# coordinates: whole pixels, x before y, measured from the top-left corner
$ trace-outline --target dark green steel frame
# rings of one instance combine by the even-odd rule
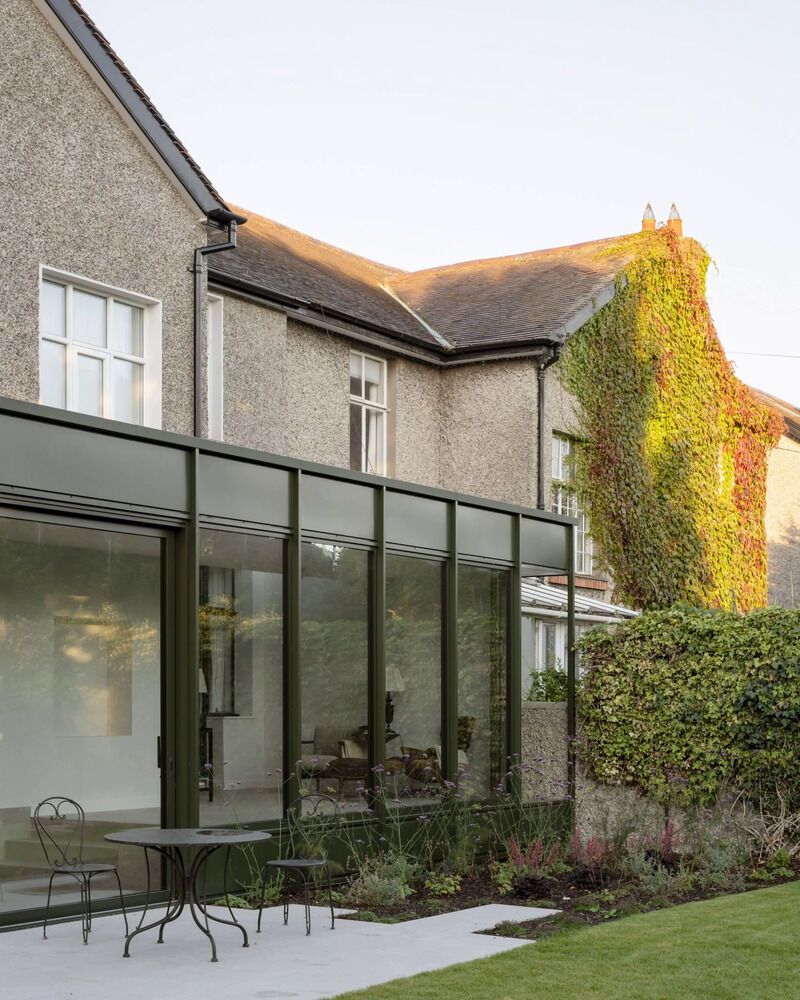
[[[523,574],[523,522],[527,520],[562,526],[565,533],[565,565],[546,565],[541,572],[568,574],[568,624],[569,662],[568,730],[571,738],[575,735],[574,592],[574,521],[551,513],[268,454],[234,446],[82,416],[27,403],[0,399],[0,506],[36,512],[41,519],[96,518],[106,522],[161,529],[165,534],[164,585],[164,669],[161,753],[164,822],[171,826],[196,826],[200,803],[196,769],[199,751],[198,712],[198,640],[200,531],[206,528],[271,535],[285,538],[284,762],[284,803],[295,799],[300,790],[293,763],[301,757],[301,554],[303,541],[321,538],[368,549],[371,594],[368,691],[370,766],[384,760],[386,566],[387,553],[436,557],[444,563],[442,706],[444,772],[453,779],[457,772],[458,664],[458,573],[461,562],[509,569],[507,711],[507,754],[521,753],[521,581]],[[76,435],[75,462],[96,471],[100,458],[81,449],[88,431],[100,456],[119,439],[170,449],[186,458],[188,484],[186,508],[179,510],[144,503],[114,500],[2,482],[5,417],[67,429]],[[237,518],[201,515],[199,472],[204,455],[287,472],[290,478],[288,526],[276,527]],[[301,519],[304,479],[307,475],[370,487],[373,492],[374,531],[367,537],[344,537],[305,528]],[[388,543],[385,534],[387,491],[441,501],[447,505],[446,547],[434,551],[415,544]],[[511,557],[473,556],[462,553],[459,511],[463,506],[511,516]],[[34,912],[0,915],[0,925],[36,919]],[[568,783],[574,792],[574,755],[570,746]],[[21,460],[35,473],[38,456],[33,452]],[[279,820],[262,824],[265,829],[278,828]],[[23,447],[13,454],[18,468]],[[141,476],[150,475],[145,462]]]

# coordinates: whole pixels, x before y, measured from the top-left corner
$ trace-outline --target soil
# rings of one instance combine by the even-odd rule
[[[681,893],[669,892],[653,893],[602,870],[593,871],[580,867],[558,878],[531,877],[520,879],[511,893],[500,894],[486,871],[463,879],[460,891],[450,896],[436,896],[420,886],[411,897],[400,905],[363,907],[353,914],[339,918],[395,923],[492,903],[511,904],[557,909],[562,912],[552,916],[523,923],[502,923],[485,931],[496,935],[535,940],[578,927],[599,924],[636,913],[646,912],[688,902],[757,889],[800,879],[800,869],[790,876],[780,876],[768,881],[742,879],[729,882],[722,888],[708,887]]]

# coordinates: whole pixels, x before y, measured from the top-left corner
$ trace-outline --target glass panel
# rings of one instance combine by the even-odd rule
[[[200,759],[198,763],[201,824],[213,826],[257,822],[281,816],[283,713],[283,586],[284,542],[279,539],[206,530],[201,532],[200,594],[199,729]]]
[[[357,471],[363,471],[364,465],[364,457],[362,437],[362,416],[364,408],[360,404],[354,403],[350,403],[350,469]]]
[[[42,334],[62,338],[66,337],[65,320],[65,312],[66,290],[64,286],[48,281],[42,282],[40,329]]]
[[[365,446],[367,461],[365,471],[375,474],[382,475],[385,471],[384,438],[384,428],[385,412],[365,408],[364,413],[366,424],[366,439]]]
[[[369,553],[326,543],[304,543],[302,550],[302,621],[301,625],[302,757],[299,767],[304,784],[326,790],[357,805],[360,800],[359,790],[368,780],[368,687]]]
[[[113,392],[113,410],[114,419],[136,424],[142,424],[142,378],[143,372],[142,365],[114,358],[112,362]]]
[[[359,397],[363,397],[362,370],[362,356],[352,351],[350,357],[350,394]]]
[[[79,412],[97,416],[102,415],[103,381],[103,361],[99,358],[78,354],[76,358],[76,379],[74,408]]]
[[[542,623],[540,627],[542,635],[541,642],[541,654],[540,669],[550,670],[563,667],[561,663],[557,662],[556,639],[556,634],[557,626],[552,623]]]
[[[73,320],[72,339],[96,346],[106,347],[106,315],[107,301],[105,297],[74,289],[72,293],[73,309]]]
[[[552,439],[551,460],[551,472],[552,478],[557,480],[561,478],[561,437],[554,435]]]
[[[507,768],[506,741],[507,600],[509,576],[508,571],[462,565],[459,569],[458,632],[458,730],[459,768],[463,775],[466,794],[472,798],[489,798],[498,786],[505,785],[505,775]]]
[[[36,803],[55,794],[78,800],[86,812],[85,853],[89,859],[118,864],[125,891],[143,891],[147,884],[141,850],[104,844],[103,835],[114,830],[161,823],[161,792],[155,745],[160,731],[161,665],[161,542],[160,538],[0,517],[0,677],[3,681],[0,702],[0,862],[2,873],[0,913],[42,905],[47,891],[46,863],[32,823]],[[55,905],[79,901],[74,881],[61,877],[53,883]],[[115,897],[116,881],[100,875],[91,883],[94,898]],[[153,864],[154,885],[158,885],[159,864]]]
[[[384,368],[383,364],[373,359],[366,358],[364,368],[365,394],[365,398],[372,402],[384,404],[384,393],[383,376]]]
[[[567,732],[567,680],[568,652],[566,623],[532,619],[535,629],[535,653],[533,666],[528,675],[521,713],[523,795],[530,800],[564,800],[569,794],[567,753],[569,744]],[[523,616],[524,623],[528,616]]]
[[[65,346],[51,341],[42,340],[40,344],[40,402],[46,405],[63,408],[66,406],[66,381]]]
[[[396,784],[400,795],[418,797],[422,791],[439,789],[441,780],[441,762],[442,620],[444,563],[391,554],[386,558],[386,731],[387,760],[401,764],[405,780]],[[402,761],[397,761],[397,753],[402,754]]]
[[[143,310],[138,307],[115,301],[114,300],[111,337],[111,348],[119,352],[139,356],[143,356]]]
[[[592,541],[589,531],[589,523],[587,514],[579,508],[577,512],[578,522],[575,538],[576,546],[576,571],[580,573],[591,574],[593,570],[593,548]]]

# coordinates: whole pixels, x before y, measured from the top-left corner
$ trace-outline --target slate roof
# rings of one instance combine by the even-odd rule
[[[763,404],[777,413],[784,419],[785,435],[800,443],[800,410],[791,404],[754,387],[751,387],[752,391]]]
[[[611,297],[618,274],[631,259],[630,253],[608,253],[619,238],[409,272],[363,258],[319,241],[273,221],[234,207],[249,219],[239,231],[239,248],[214,258],[208,267],[211,278],[223,284],[242,287],[265,298],[287,296],[324,313],[375,327],[387,335],[414,341],[441,354],[462,354],[471,351],[561,343]]]
[[[208,275],[217,282],[270,300],[378,332],[384,337],[409,342],[439,356],[509,352],[561,343],[612,297],[616,278],[631,256],[608,252],[618,238],[491,259],[479,260],[411,272],[384,265],[321,242],[271,220],[229,208],[117,54],[77,0],[45,0],[53,13],[169,166],[176,178],[209,217],[223,222],[233,214],[242,223],[246,213],[251,221],[239,230],[239,249],[212,257]]]
[[[470,348],[542,341],[561,342],[586,322],[595,309],[592,304],[610,299],[617,274],[631,260],[631,255],[605,253],[618,241],[618,237],[552,249],[536,251],[505,257],[472,261],[400,275],[392,281],[392,289],[457,350]]]
[[[426,346],[437,345],[436,341],[412,315],[384,289],[390,280],[402,272],[319,241],[278,223],[240,209],[235,209],[248,217],[248,222],[238,230],[238,249],[214,256],[209,266],[210,275],[224,283],[226,279],[245,284],[252,291],[296,300],[299,304],[320,306],[323,314],[350,318],[418,342]]]

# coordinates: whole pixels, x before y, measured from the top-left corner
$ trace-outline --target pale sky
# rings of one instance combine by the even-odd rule
[[[800,174],[800,56],[800,5],[788,0],[678,0],[573,0],[494,0],[85,0],[83,4],[226,200],[378,261],[410,269],[573,243],[637,230],[647,200],[662,221],[675,200],[687,232],[706,246],[719,269],[709,274],[710,299],[719,334],[742,379],[800,406],[800,212],[795,190]],[[795,358],[751,357],[742,350]]]

